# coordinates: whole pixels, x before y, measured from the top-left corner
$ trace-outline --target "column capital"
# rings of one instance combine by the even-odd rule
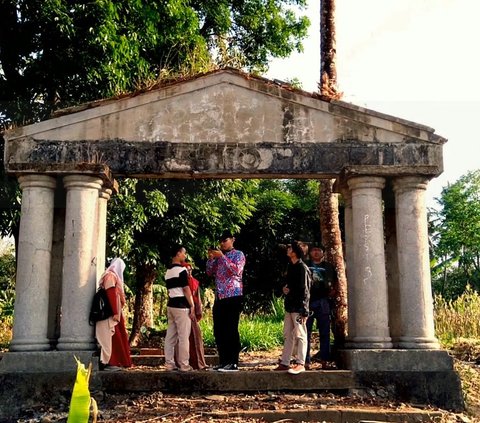
[[[86,175],[74,174],[63,177],[63,181],[64,187],[67,189],[88,189],[88,188],[100,190],[102,186],[103,182],[101,178]]]
[[[100,191],[99,192],[99,198],[102,199],[106,200],[108,201],[111,197],[113,191],[112,190],[112,189],[106,187],[102,187]]]
[[[56,189],[56,180],[54,177],[43,174],[29,174],[27,175],[23,175],[18,177],[19,184],[21,189],[23,190],[26,188],[36,187],[37,188],[45,188]]]
[[[393,190],[398,193],[407,190],[426,190],[429,182],[428,178],[423,177],[411,176],[405,176],[403,177],[398,177],[393,180]]]
[[[376,176],[358,176],[360,177],[354,177],[350,178],[347,182],[348,186],[351,190],[364,189],[383,189],[385,186],[385,178]]]

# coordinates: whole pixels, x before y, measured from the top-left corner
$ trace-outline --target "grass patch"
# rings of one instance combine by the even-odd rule
[[[239,326],[240,339],[242,347],[247,351],[266,351],[277,347],[283,344],[283,321],[279,322],[277,319],[273,319],[269,316],[255,316],[251,317],[241,315]],[[207,315],[200,321],[205,347],[215,347],[215,341],[213,333],[213,321],[211,315]]]

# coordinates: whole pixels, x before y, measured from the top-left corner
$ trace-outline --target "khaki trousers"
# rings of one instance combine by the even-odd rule
[[[168,326],[166,334],[164,351],[166,368],[170,370],[176,368],[175,361],[175,350],[177,347],[177,359],[180,369],[185,370],[189,368],[189,338],[191,330],[191,320],[189,316],[190,312],[189,308],[179,308],[167,307]]]
[[[284,345],[281,360],[282,365],[290,366],[290,360],[295,346],[296,348],[296,362],[303,365],[304,364],[307,350],[307,334],[306,325],[297,322],[298,313],[290,313],[286,312],[284,319]]]

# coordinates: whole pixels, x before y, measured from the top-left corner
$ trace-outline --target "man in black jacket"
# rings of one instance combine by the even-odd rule
[[[280,363],[275,370],[286,371],[292,374],[298,374],[305,371],[305,360],[307,349],[307,336],[306,323],[309,313],[309,302],[311,278],[309,269],[302,260],[303,252],[299,242],[295,241],[288,246],[287,253],[291,262],[288,267],[286,277],[286,283],[283,288],[283,292],[285,296],[284,304],[285,308],[284,327],[284,345]],[[290,359],[295,346],[297,350],[297,356],[296,363],[290,367]]]

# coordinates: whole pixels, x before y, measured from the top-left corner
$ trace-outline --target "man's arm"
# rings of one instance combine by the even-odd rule
[[[219,258],[222,264],[226,267],[230,274],[240,277],[242,274],[245,265],[246,259],[244,254],[240,251],[236,250],[234,254],[232,254],[230,258],[224,255]]]

